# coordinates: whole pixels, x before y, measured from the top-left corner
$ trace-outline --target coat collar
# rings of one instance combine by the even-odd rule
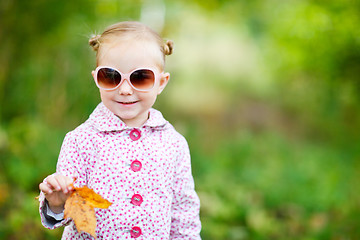
[[[95,109],[88,119],[88,122],[95,127],[98,131],[120,131],[128,129],[132,129],[132,127],[127,126],[122,120],[113,113],[101,102]],[[140,127],[146,127],[160,129],[165,128],[169,125],[167,120],[165,120],[160,111],[157,110],[150,107],[149,112],[149,117],[147,121]]]

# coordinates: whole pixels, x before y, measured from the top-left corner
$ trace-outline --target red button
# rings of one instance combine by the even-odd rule
[[[131,139],[134,141],[138,140],[141,136],[141,132],[137,129],[133,129],[130,133],[130,135],[129,133]]]
[[[131,165],[131,169],[135,172],[140,171],[142,167],[142,165],[140,161],[136,160],[132,162]]]
[[[139,237],[142,233],[140,228],[135,226],[136,227],[133,227],[130,231],[130,233],[131,237],[135,238]]]
[[[138,194],[134,194],[131,199],[131,203],[136,206],[140,206],[143,201],[143,200],[142,196]]]

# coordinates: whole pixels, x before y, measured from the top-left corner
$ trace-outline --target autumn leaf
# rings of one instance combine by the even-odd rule
[[[108,208],[112,203],[103,198],[92,190],[86,186],[78,188],[73,188],[74,190],[65,203],[64,218],[72,218],[78,231],[79,232],[83,231],[88,233],[96,239],[95,228],[96,230],[96,218],[94,208]]]

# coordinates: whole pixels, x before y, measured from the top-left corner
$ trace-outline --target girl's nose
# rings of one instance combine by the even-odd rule
[[[120,85],[118,89],[120,95],[129,95],[133,94],[133,90],[127,79],[124,79],[124,80]]]

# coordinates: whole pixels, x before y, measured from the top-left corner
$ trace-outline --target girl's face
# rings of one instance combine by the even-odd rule
[[[152,89],[147,92],[141,92],[134,89],[129,85],[128,81],[123,81],[115,90],[106,90],[100,89],[101,99],[105,106],[122,120],[127,126],[134,127],[139,127],[146,122],[148,118],[149,110],[153,105],[157,97],[165,87],[169,79],[169,73],[163,73]],[[114,68],[125,74],[130,72],[135,69],[140,68],[148,68],[157,69],[159,73],[163,71],[157,63],[161,62],[161,53],[156,44],[145,42],[134,42],[119,43],[112,45],[105,43],[101,48],[101,54],[97,64],[100,66],[106,66]],[[94,78],[95,71],[91,71]]]

